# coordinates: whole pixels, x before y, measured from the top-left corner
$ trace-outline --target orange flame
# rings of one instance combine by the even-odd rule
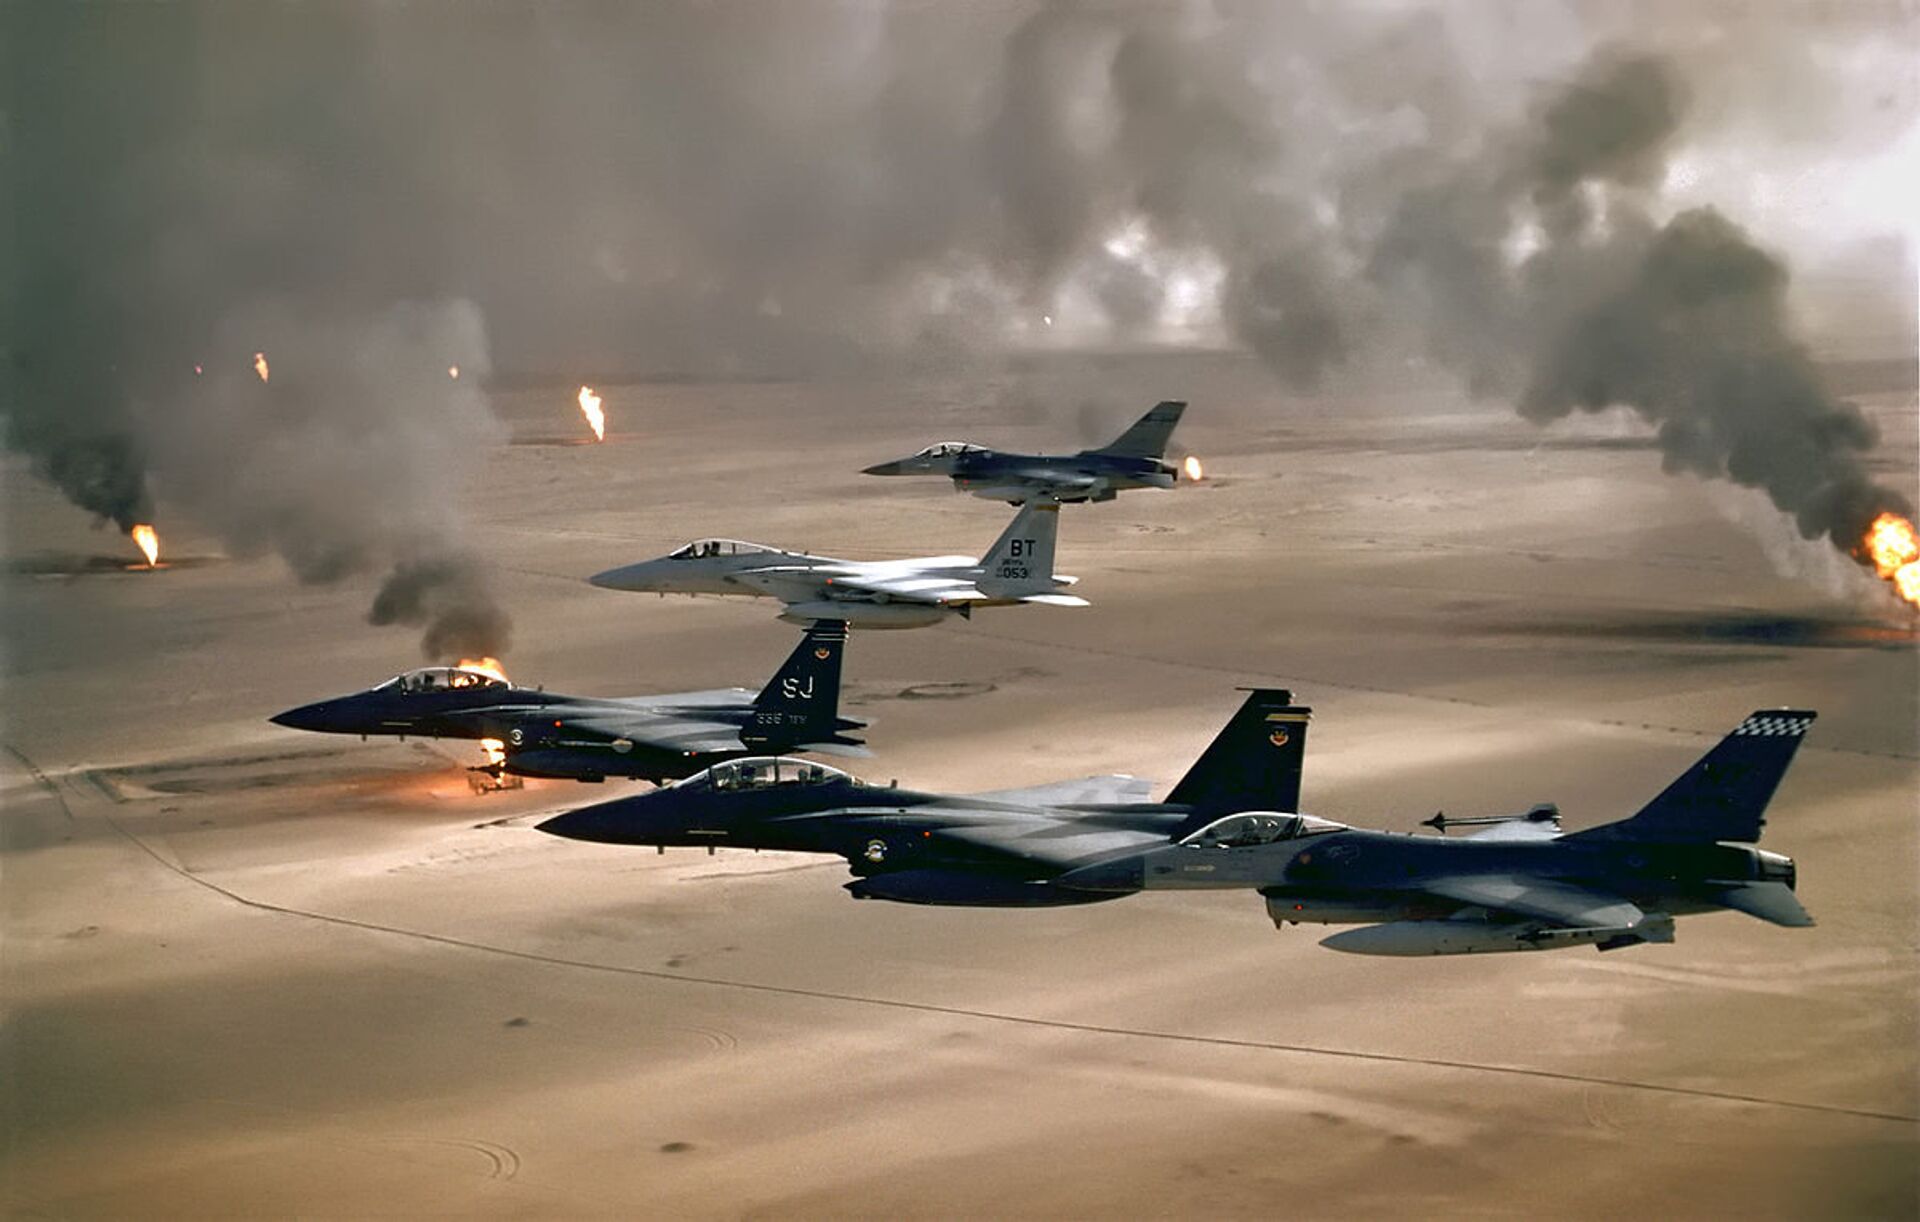
[[[1183,462],[1183,471],[1186,478],[1191,481],[1198,482],[1204,478],[1204,470],[1201,462],[1197,456],[1189,455]]]
[[[449,366],[447,371],[450,379],[458,380],[460,374],[460,367],[456,364]]]
[[[477,659],[462,658],[456,665],[458,669],[478,672],[504,682],[509,682],[501,662],[495,658],[488,656]]]
[[[601,406],[602,398],[589,387],[582,385],[577,396],[579,406],[594,434],[597,441],[604,440],[605,428],[605,417]]]
[[[159,554],[159,542],[156,530],[152,525],[143,523],[134,525],[130,531],[131,537],[145,555],[148,567],[153,567],[157,565]]]
[[[253,367],[262,382],[267,383],[270,379],[270,369],[268,361],[263,352],[256,351],[253,357]]]
[[[1892,512],[1882,512],[1871,525],[1861,545],[1864,558],[1872,564],[1878,576],[1891,583],[1901,598],[1911,604],[1920,607],[1920,539],[1912,522]]]
[[[501,740],[493,738],[481,738],[479,743],[488,767],[497,767],[505,763],[506,757],[506,750],[505,743]]]

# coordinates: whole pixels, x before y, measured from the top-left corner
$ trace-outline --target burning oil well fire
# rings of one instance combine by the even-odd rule
[[[1864,562],[1871,564],[1879,578],[1889,583],[1896,593],[1911,606],[1920,608],[1920,539],[1911,520],[1890,512],[1884,512],[1875,519],[1856,554]]]
[[[590,387],[584,385],[579,388],[577,399],[578,405],[592,432],[596,441],[604,441],[605,433],[605,417],[602,407],[602,398]]]
[[[151,524],[137,523],[130,529],[129,534],[144,555],[148,569],[158,567],[160,552],[159,538],[155,529]]]

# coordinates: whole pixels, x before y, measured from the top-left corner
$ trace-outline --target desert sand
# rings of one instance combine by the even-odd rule
[[[1754,707],[1809,706],[1822,714],[1773,806],[1765,847],[1794,856],[1817,929],[1783,930],[1731,913],[1683,919],[1675,945],[1401,962],[1325,951],[1317,927],[1272,928],[1254,894],[1164,894],[1060,911],[942,910],[850,901],[837,858],[584,846],[534,832],[542,815],[641,786],[542,782],[483,796],[468,788],[471,744],[324,739],[268,725],[268,715],[420,663],[412,636],[364,622],[372,580],[303,588],[275,560],[226,557],[189,522],[161,522],[170,568],[136,572],[129,543],[92,525],[12,459],[5,468],[7,717],[0,766],[1,1211],[9,1216],[1139,1216],[1888,1217],[1920,1209],[1916,922],[1917,683],[1914,620],[1784,525],[1754,494],[1667,474],[1633,422],[1606,416],[1542,428],[1416,385],[1336,401],[1284,397],[1243,357],[1037,357],[1010,371],[940,370],[843,382],[604,384],[608,441],[581,445],[571,381],[530,379],[496,398],[509,430],[462,506],[517,622],[510,673],[561,690],[615,695],[762,682],[793,642],[769,601],[641,597],[589,588],[586,574],[715,534],[856,557],[980,551],[1009,512],[933,482],[861,478],[859,467],[950,437],[1032,448],[1090,442],[1165,396],[1194,403],[1177,439],[1207,462],[1205,483],[1065,510],[1058,559],[1092,607],[997,609],[932,630],[856,633],[848,649],[846,711],[873,721],[863,775],[964,792],[1118,770],[1170,786],[1237,704],[1236,684],[1286,685],[1315,708],[1304,805],[1327,818],[1409,831],[1432,812],[1503,813],[1554,800],[1574,828],[1628,815]],[[1910,372],[1857,394],[1885,431],[1882,477],[1913,489],[1916,410]]]

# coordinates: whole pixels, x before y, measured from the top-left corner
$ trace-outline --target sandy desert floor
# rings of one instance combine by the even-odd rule
[[[345,1215],[1890,1217],[1920,1210],[1915,624],[1872,589],[1782,574],[1827,562],[1745,492],[1666,475],[1636,427],[1604,417],[1543,429],[1427,391],[1308,401],[1281,397],[1251,363],[1230,356],[1040,359],[989,375],[957,370],[858,383],[606,385],[609,441],[580,446],[569,384],[530,385],[499,396],[513,438],[491,452],[466,506],[515,617],[514,677],[590,694],[759,684],[792,645],[770,602],[646,598],[588,588],[584,575],[712,533],[858,557],[984,549],[1008,512],[932,482],[861,478],[859,467],[951,436],[1028,447],[1087,442],[1166,396],[1194,402],[1179,438],[1208,462],[1207,483],[1065,511],[1059,559],[1093,607],[1001,609],[935,630],[857,633],[848,649],[847,711],[874,721],[864,774],[960,791],[1120,770],[1172,783],[1237,703],[1235,684],[1288,685],[1316,709],[1305,805],[1333,819],[1406,830],[1433,812],[1508,812],[1553,799],[1575,828],[1630,813],[1754,707],[1802,704],[1822,714],[1773,808],[1766,847],[1793,855],[1817,929],[1782,930],[1733,913],[1683,919],[1676,945],[1402,962],[1328,952],[1314,927],[1272,929],[1255,895],[1154,895],[1080,909],[1002,912],[853,903],[840,862],[774,854],[635,851],[558,841],[531,830],[537,816],[621,791],[556,782],[480,797],[467,788],[468,744],[319,739],[268,725],[269,714],[418,664],[412,637],[363,622],[373,581],[301,588],[276,561],[226,558],[188,523],[161,523],[174,566],[150,573],[15,463],[5,468],[6,731],[0,759],[0,996],[5,1002],[0,1211],[12,1217]],[[1884,477],[1913,489],[1916,409],[1910,374],[1860,391],[1886,431]]]

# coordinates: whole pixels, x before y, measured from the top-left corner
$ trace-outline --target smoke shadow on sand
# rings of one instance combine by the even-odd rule
[[[1536,637],[1576,637],[1655,644],[1701,644],[1796,649],[1800,648],[1910,650],[1920,643],[1920,629],[1883,620],[1849,617],[1729,611],[1631,615],[1607,618],[1559,618],[1491,625],[1490,630],[1506,635]]]

